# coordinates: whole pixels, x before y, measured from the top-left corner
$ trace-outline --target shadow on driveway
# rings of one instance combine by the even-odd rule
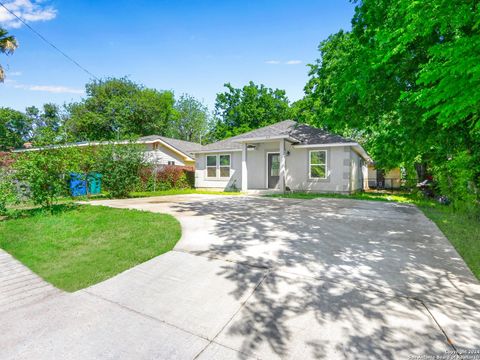
[[[271,356],[362,359],[381,358],[405,358],[411,355],[442,354],[446,351],[475,350],[480,342],[480,291],[478,282],[438,228],[413,206],[388,203],[335,199],[299,200],[243,197],[172,203],[169,208],[172,214],[185,219],[187,226],[194,226],[196,217],[206,229],[204,234],[189,233],[177,246],[178,250],[266,269],[271,272],[214,341],[245,353],[267,358]],[[258,274],[236,271],[235,267],[224,266],[218,274],[237,284],[232,294],[239,299],[256,279]]]

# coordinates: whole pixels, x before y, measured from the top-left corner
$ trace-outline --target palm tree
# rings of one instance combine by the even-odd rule
[[[2,28],[0,28],[0,53],[3,53],[7,55],[12,54],[18,46],[18,44],[16,40],[13,36],[9,35],[7,31]],[[0,82],[3,82],[5,77],[5,73],[1,65],[0,66]]]

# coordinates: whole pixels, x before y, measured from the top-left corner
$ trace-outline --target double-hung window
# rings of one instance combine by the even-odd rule
[[[216,172],[217,174],[217,156],[215,155],[208,155],[207,158],[207,177],[213,178],[217,177]]]
[[[327,175],[327,150],[313,150],[309,152],[309,179],[326,179]]]
[[[228,154],[221,154],[219,155],[207,155],[207,167],[206,165],[207,173],[207,178],[229,178],[230,176],[231,160],[231,156]]]

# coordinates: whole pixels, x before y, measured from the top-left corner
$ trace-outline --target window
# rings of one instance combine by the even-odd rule
[[[221,155],[207,155],[207,178],[229,178],[230,176],[231,158],[229,154],[223,154]]]
[[[175,165],[175,161],[168,161],[168,165]]]
[[[211,156],[207,156],[207,177],[216,177],[217,160],[217,156],[215,155]]]
[[[219,156],[220,172],[220,177],[226,178],[230,177],[230,155],[221,155]]]
[[[325,179],[327,174],[326,157],[326,150],[313,150],[315,151],[310,151],[309,156],[309,175],[310,179]]]

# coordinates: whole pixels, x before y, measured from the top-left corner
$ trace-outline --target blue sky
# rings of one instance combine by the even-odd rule
[[[242,0],[155,1],[97,0],[82,1],[42,0],[0,0],[27,20],[29,24],[98,77],[125,76],[148,87],[173,90],[175,94],[188,93],[202,100],[212,110],[216,93],[223,91],[223,83],[229,82],[238,87],[251,80],[275,88],[285,89],[290,100],[294,101],[302,97],[308,70],[306,65],[317,59],[319,42],[340,29],[349,29],[355,5],[346,0]],[[89,76],[76,67],[0,9],[0,26],[6,27],[17,39],[21,47],[10,57],[0,56],[0,62],[7,71],[7,81],[0,85],[0,105],[22,110],[29,105],[39,106],[46,102],[62,103],[82,98],[85,83],[89,81]]]

